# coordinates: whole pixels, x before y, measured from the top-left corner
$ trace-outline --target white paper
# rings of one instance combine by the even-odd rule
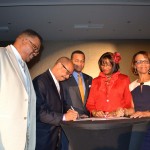
[[[125,119],[131,119],[127,117],[109,117],[97,118],[98,117],[94,118],[96,117],[93,117],[89,118],[78,119],[75,121],[92,121],[105,120],[112,120]]]

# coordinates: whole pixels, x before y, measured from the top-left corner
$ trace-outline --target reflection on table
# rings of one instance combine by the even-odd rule
[[[62,122],[61,125],[69,141],[70,146],[72,150],[138,150],[142,142],[142,140],[149,124],[150,120],[150,118],[138,118],[134,119],[124,118],[117,118],[107,119],[109,118],[97,119],[93,118],[93,119],[82,120],[73,122]]]

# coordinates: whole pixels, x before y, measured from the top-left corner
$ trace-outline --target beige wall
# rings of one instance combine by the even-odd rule
[[[100,56],[104,53],[108,51],[113,52],[117,51],[121,54],[122,58],[120,65],[120,71],[125,74],[129,75],[132,82],[135,78],[135,77],[131,72],[130,68],[131,60],[133,54],[140,50],[150,51],[150,40],[101,40],[99,41],[75,41],[69,42],[71,41],[59,42],[44,42],[44,49],[41,55],[40,60],[31,67],[30,70],[32,78],[43,72],[48,68],[53,66],[55,62],[59,57],[64,56],[70,57],[70,56],[73,51],[78,49],[83,51],[84,52],[86,56],[86,60],[85,67],[83,71],[84,72],[90,75],[94,78],[94,77],[98,76],[99,72],[98,64],[97,63]],[[30,63],[29,66],[31,66]]]

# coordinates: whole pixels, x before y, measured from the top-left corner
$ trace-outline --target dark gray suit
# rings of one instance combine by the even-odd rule
[[[92,81],[92,77],[86,74],[82,73],[83,75],[85,86],[85,90],[84,103],[83,105],[81,97],[77,82],[76,81],[74,77],[73,76],[71,77],[67,80],[60,82],[61,86],[62,85],[64,96],[65,104],[66,102],[68,106],[72,106],[79,114],[80,115],[85,114],[89,116],[89,113],[86,108],[86,104],[90,88]],[[66,136],[63,132],[62,136],[62,140],[61,142],[62,146],[61,150],[69,150],[67,149],[71,150],[71,148],[68,148],[68,141]]]
[[[86,108],[86,104],[90,88],[92,80],[92,77],[86,74],[82,73],[83,75],[85,86],[86,90],[85,88],[84,104],[83,105],[81,97],[77,82],[76,81],[74,77],[73,76],[69,78],[69,79],[62,82],[61,83],[61,84],[63,88],[64,98],[66,102],[69,106],[73,106],[74,109],[80,114],[84,114],[89,115],[89,113]]]
[[[63,116],[63,112],[66,112],[67,110],[67,106],[66,108],[63,99],[63,94],[61,86],[60,87],[60,91],[61,99],[60,97],[53,79],[48,69],[47,71],[42,74],[38,76],[33,80],[33,84],[35,89],[37,98],[36,105],[36,150],[55,150],[57,149],[57,145],[59,142],[59,135],[61,130],[60,126],[60,122],[62,121]]]

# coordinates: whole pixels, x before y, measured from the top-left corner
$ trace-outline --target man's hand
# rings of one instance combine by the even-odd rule
[[[71,120],[75,121],[77,119],[79,115],[77,111],[69,109],[65,115],[65,120],[67,121],[71,121]]]

